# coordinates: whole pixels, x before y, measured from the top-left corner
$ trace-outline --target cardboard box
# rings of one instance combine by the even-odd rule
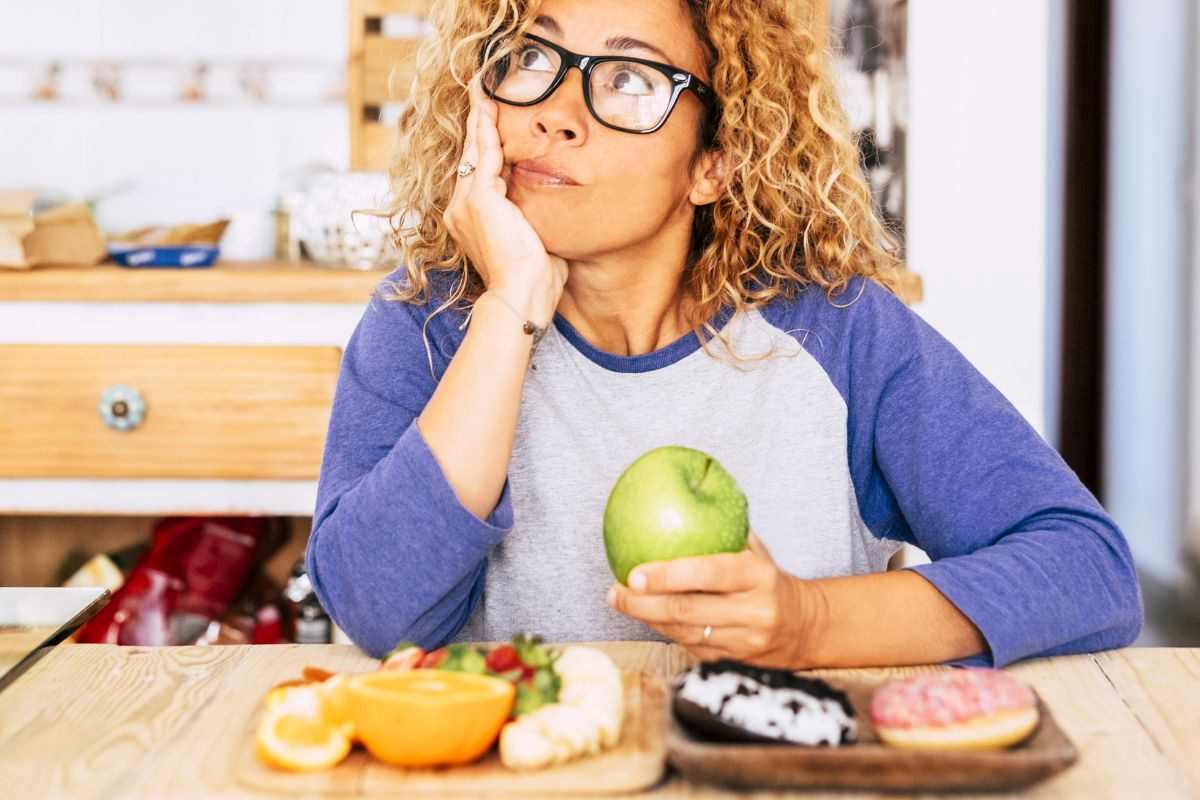
[[[32,213],[36,193],[25,191],[0,191],[0,268],[26,269],[43,264],[97,264],[107,256],[105,239],[87,205],[81,202],[67,203],[36,215]]]

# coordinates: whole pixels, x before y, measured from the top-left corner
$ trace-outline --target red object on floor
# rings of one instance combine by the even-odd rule
[[[112,643],[150,646],[189,643],[213,620],[220,618],[245,582],[256,562],[258,546],[264,530],[263,521],[256,518],[237,517],[227,518],[186,517],[164,519],[154,528],[152,545],[105,608],[78,633],[77,640],[86,643]]]
[[[177,578],[152,568],[137,568],[100,612],[80,630],[76,637],[77,641],[88,643],[153,646],[170,644],[170,623],[183,583]]]

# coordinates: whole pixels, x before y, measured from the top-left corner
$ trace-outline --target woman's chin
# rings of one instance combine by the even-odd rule
[[[563,218],[567,212],[561,208],[555,213],[540,214],[535,210],[526,210],[523,206],[521,209],[548,252],[569,259],[582,257],[593,250],[590,245],[594,233]]]

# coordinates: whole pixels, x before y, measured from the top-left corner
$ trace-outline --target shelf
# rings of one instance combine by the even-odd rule
[[[106,263],[94,266],[49,266],[23,270],[0,269],[0,301],[235,303],[344,303],[365,304],[374,288],[389,271],[330,268],[307,262],[221,262],[208,268],[128,268]]]
[[[114,265],[38,267],[30,270],[0,269],[0,301],[239,303],[365,303],[387,270],[360,270],[328,268],[305,262],[220,262],[213,267],[189,269],[165,268],[126,268]],[[909,305],[923,300],[923,285],[919,275],[903,269],[900,276],[899,296]]]
[[[317,481],[311,480],[87,479],[7,479],[0,479],[0,516],[160,516],[197,514],[311,516],[316,502]]]

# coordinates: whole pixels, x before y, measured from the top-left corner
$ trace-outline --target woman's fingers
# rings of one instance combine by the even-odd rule
[[[729,657],[744,650],[744,642],[750,634],[747,629],[733,626],[725,627],[712,626],[708,639],[704,637],[704,626],[663,624],[651,624],[652,628],[673,641],[685,647],[694,655],[703,660],[711,660],[724,657]]]
[[[494,102],[482,95],[481,89],[476,101],[477,118],[475,136],[477,144],[478,161],[477,168],[483,180],[493,181],[499,178],[503,164],[503,154],[497,126],[497,116]]]
[[[475,101],[475,90],[471,87],[467,87],[470,101],[467,119],[464,126],[464,144],[458,163],[454,165],[454,186],[444,218],[449,229],[454,236],[458,237],[466,211],[466,193],[472,185],[473,174],[464,177],[457,172],[459,166],[466,164],[474,165],[478,162],[476,129],[477,127],[478,105]]]
[[[469,177],[454,177],[453,192],[443,216],[443,223],[467,262],[489,288],[511,286],[510,295],[526,298],[525,317],[538,321],[552,319],[563,291],[565,262],[558,263],[547,253],[538,233],[517,205],[507,198],[507,186],[502,178],[503,154],[497,127],[498,109],[483,91],[477,77],[468,87],[470,106],[466,121],[462,156],[453,169],[468,164]]]
[[[465,137],[463,149],[459,163],[467,163],[478,166],[479,157],[478,150],[478,137],[477,133],[478,125],[479,109],[477,81],[473,80],[468,89],[470,102],[468,116],[464,127]],[[466,178],[459,177],[459,181],[469,180],[473,175]]]
[[[616,585],[611,596],[611,605],[618,611],[628,616],[653,624],[683,624],[695,626],[745,626],[749,620],[747,612],[743,605],[727,596],[701,593],[640,594]]]
[[[747,546],[750,551],[760,556],[769,560],[773,560],[767,548],[760,538],[752,531],[749,533]]]
[[[746,550],[738,553],[722,553],[713,555],[692,557],[643,564],[635,568],[629,576],[629,586],[636,591],[647,593],[707,592],[729,593],[749,590],[758,585],[760,578],[757,568],[758,555]]]

